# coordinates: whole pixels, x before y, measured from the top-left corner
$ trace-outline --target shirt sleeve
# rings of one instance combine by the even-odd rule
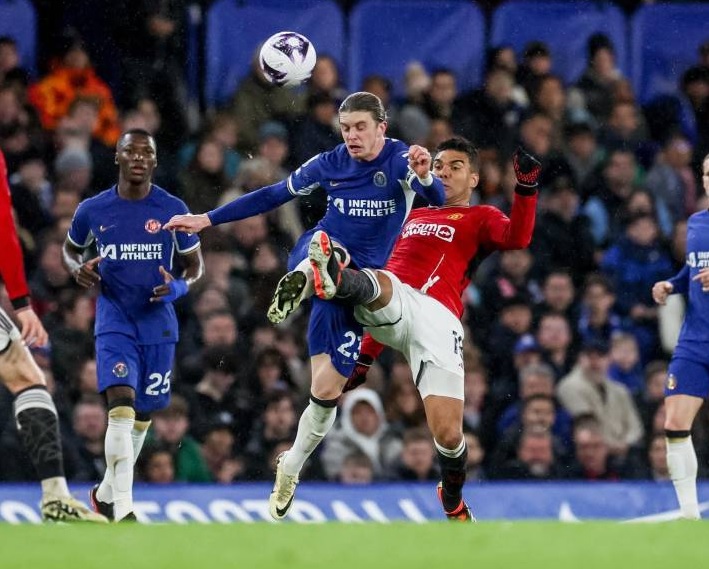
[[[278,183],[255,190],[207,213],[212,225],[218,225],[246,218],[269,211],[292,200],[296,194],[291,193],[288,189],[285,180]]]
[[[310,194],[321,185],[320,182],[323,178],[322,173],[322,155],[318,154],[306,162],[289,175],[286,182],[288,191],[294,196],[306,196]]]
[[[90,222],[86,202],[82,202],[78,207],[74,215],[67,237],[72,244],[82,249],[88,247],[94,240],[94,235],[90,228]]]
[[[497,208],[489,207],[489,213],[483,228],[484,233],[482,241],[500,250],[522,249],[528,247],[531,241],[536,217],[537,193],[527,196],[515,194],[509,219]]]
[[[0,275],[6,287],[14,308],[18,309],[29,305],[29,290],[24,273],[24,266],[21,246],[18,238],[12,213],[11,195],[7,178],[7,169],[3,153],[0,150]]]
[[[674,276],[667,281],[673,286],[672,294],[686,294],[689,289],[689,279],[690,271],[689,267],[686,263],[681,270]]]

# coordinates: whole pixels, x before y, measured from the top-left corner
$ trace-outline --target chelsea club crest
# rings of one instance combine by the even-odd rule
[[[123,362],[118,362],[113,366],[112,372],[115,376],[119,378],[125,378],[128,374],[128,366]]]
[[[373,180],[374,185],[378,187],[385,187],[387,183],[387,179],[385,174],[381,171],[377,171],[374,175]]]

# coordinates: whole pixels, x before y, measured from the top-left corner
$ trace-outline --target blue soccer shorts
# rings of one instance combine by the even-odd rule
[[[320,354],[327,354],[338,373],[346,377],[350,375],[358,358],[363,331],[362,325],[358,323],[354,316],[354,307],[340,303],[336,300],[325,301],[313,296],[311,300],[311,309],[308,330],[308,348],[310,357]],[[300,236],[289,257],[288,264],[288,271],[294,270],[300,262],[308,257],[308,248],[312,235],[316,229],[314,228]]]
[[[98,383],[99,393],[113,386],[129,386],[135,390],[135,411],[142,413],[149,413],[166,407],[170,401],[172,368],[175,354],[175,343],[149,345],[140,345],[131,337],[117,333],[107,333],[96,336],[96,351]]]
[[[705,398],[709,395],[709,347],[706,343],[690,342],[682,342],[677,345],[669,365],[667,379],[665,385],[665,396],[679,395],[679,394]]]

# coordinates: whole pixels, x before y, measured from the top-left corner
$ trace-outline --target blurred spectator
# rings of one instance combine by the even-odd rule
[[[591,177],[604,160],[604,150],[598,143],[596,132],[588,122],[572,122],[565,127],[565,144],[564,157],[572,169],[575,188],[583,188],[588,184]]]
[[[9,178],[12,197],[12,203],[20,226],[29,231],[36,236],[51,225],[51,203],[53,199],[52,186],[48,178],[46,165],[39,151],[28,151],[18,160],[16,173]]]
[[[181,196],[187,205],[189,210],[195,213],[203,213],[213,209],[217,206],[223,193],[227,190],[230,184],[225,168],[225,150],[221,142],[214,138],[204,138],[197,145],[193,158],[185,168],[179,174]]]
[[[590,36],[587,43],[587,66],[577,84],[577,88],[583,93],[586,108],[599,124],[604,123],[610,115],[615,83],[621,79],[622,75],[616,64],[616,55],[614,47],[607,35],[599,32]]]
[[[663,405],[664,401],[664,390],[667,378],[668,363],[663,360],[654,360],[646,365],[644,371],[644,385],[642,390],[636,394],[634,399],[646,433],[650,435],[654,433],[653,421],[659,407]]]
[[[230,423],[218,422],[209,426],[205,434],[201,447],[202,456],[214,482],[225,484],[232,483],[235,479],[243,477],[246,471],[246,465],[243,458],[235,454],[235,438]]]
[[[634,396],[644,388],[644,378],[640,361],[640,357],[638,345],[636,338],[631,334],[622,332],[618,332],[611,337],[610,363],[608,374],[610,378],[625,386]]]
[[[329,480],[335,480],[346,456],[354,450],[358,450],[366,454],[372,462],[376,478],[380,478],[388,472],[402,451],[401,441],[396,437],[388,425],[381,400],[377,393],[367,388],[360,388],[349,393],[343,402],[338,424],[325,439],[321,459]],[[433,444],[429,438],[429,443],[433,450]]]
[[[398,480],[415,481],[423,481],[440,480],[440,475],[437,466],[435,446],[427,427],[416,427],[404,431],[399,461],[395,466],[394,478]]]
[[[541,315],[548,313],[553,313],[560,314],[566,317],[569,323],[578,321],[578,307],[575,302],[575,288],[570,273],[564,268],[552,270],[548,273],[544,281],[542,289],[543,296],[541,302],[536,307],[536,313]],[[572,337],[574,332],[572,329]]]
[[[236,118],[223,110],[205,119],[205,123],[197,139],[189,141],[179,149],[179,164],[182,169],[191,162],[195,155],[199,141],[206,139],[214,140],[221,144],[223,153],[224,173],[227,179],[232,180],[236,175],[243,157],[236,151],[239,135],[239,127]]]
[[[424,426],[426,423],[424,406],[414,382],[411,369],[405,359],[396,356],[391,368],[389,382],[384,394],[384,405],[389,426],[401,438],[405,431],[411,428]],[[368,386],[372,387],[368,380]]]
[[[118,114],[110,88],[95,73],[84,45],[80,38],[70,36],[65,39],[56,64],[52,71],[29,89],[29,100],[37,110],[44,128],[51,131],[56,128],[61,118],[68,114],[72,102],[78,97],[90,97],[96,99],[99,109],[99,117],[93,134],[105,144],[112,146],[116,143],[119,133]]]
[[[120,53],[121,81],[123,91],[120,96],[125,107],[134,104],[139,97],[149,97],[155,101],[162,115],[167,118],[164,127],[165,138],[172,140],[171,150],[180,145],[187,131],[187,106],[185,81],[187,1],[183,0],[119,0],[112,4],[116,31],[115,36]],[[166,147],[158,141],[161,152]]]
[[[452,119],[456,131],[473,142],[481,149],[494,149],[499,157],[510,155],[514,149],[516,131],[519,125],[522,109],[513,98],[514,78],[509,70],[499,67],[493,67],[488,70],[482,87],[467,93],[463,93],[456,102]]]
[[[0,84],[11,85],[18,81],[22,85],[27,85],[29,78],[28,72],[22,68],[20,54],[15,39],[7,35],[0,36]]]
[[[601,270],[610,277],[618,293],[616,305],[621,315],[629,318],[631,330],[638,340],[640,346],[642,362],[646,362],[657,345],[658,340],[657,325],[657,308],[651,296],[651,291],[653,284],[672,275],[672,264],[668,252],[660,240],[657,223],[653,217],[647,214],[640,213],[628,221],[624,236],[606,251],[601,264]]]
[[[78,457],[77,473],[73,478],[77,480],[88,481],[97,481],[103,478],[106,467],[104,449],[104,442],[108,417],[102,398],[97,394],[83,396],[74,406],[72,424],[74,436],[74,444]]]
[[[81,291],[72,288],[62,290],[59,295],[57,309],[49,321],[50,341],[52,348],[52,368],[55,375],[60,381],[66,382],[71,371],[77,367],[78,362],[93,353],[93,324],[95,308],[93,299]]]
[[[531,41],[525,45],[522,61],[517,70],[517,81],[525,90],[529,98],[532,89],[532,85],[537,78],[545,75],[551,72],[552,66],[552,55],[548,45],[541,41]]]
[[[572,343],[573,337],[570,322],[564,314],[549,312],[540,316],[536,337],[543,354],[542,358],[553,370],[557,380],[567,374],[574,364],[575,355]]]
[[[547,480],[559,478],[563,472],[557,464],[554,452],[552,434],[541,426],[532,426],[522,431],[516,445],[514,457],[504,462],[491,473],[493,478],[519,480]]]
[[[515,344],[521,336],[530,332],[532,324],[532,310],[528,300],[524,296],[517,295],[503,299],[498,319],[493,324],[490,329],[487,346],[489,361],[488,367],[491,377],[502,375],[508,377],[513,376],[513,361],[510,360],[509,355],[513,350]]]
[[[473,431],[465,430],[464,435],[467,450],[466,471],[466,480],[470,482],[485,480],[487,475],[484,464],[486,454],[479,437],[477,433]]]
[[[175,480],[186,482],[211,482],[211,476],[201,455],[197,441],[187,434],[190,426],[189,419],[189,408],[185,399],[177,394],[173,394],[170,403],[166,408],[156,411],[152,415],[152,428],[148,433],[146,445],[153,442],[162,443],[168,447],[174,460]]]
[[[293,161],[298,165],[304,163],[316,154],[334,149],[342,141],[337,120],[337,108],[335,99],[327,92],[313,92],[307,98],[307,113],[302,121],[299,121],[294,129],[293,144]]]
[[[584,275],[595,268],[595,248],[589,219],[580,209],[580,197],[571,179],[567,177],[557,177],[543,194],[540,214],[537,221],[531,246],[537,267],[537,272],[563,269],[570,272],[577,286],[581,284]]]
[[[592,339],[601,340],[608,343],[614,333],[622,330],[623,326],[622,319],[613,309],[616,301],[616,297],[612,283],[608,277],[600,273],[591,273],[586,276],[581,303],[581,310],[577,330],[582,343]]]
[[[345,99],[348,94],[347,90],[341,84],[339,69],[337,63],[333,57],[327,54],[319,53],[308,84],[309,94],[325,94],[330,98],[337,107]]]
[[[574,418],[586,414],[594,415],[600,423],[604,438],[609,447],[609,452],[620,459],[624,459],[631,447],[639,445],[642,441],[643,427],[637,409],[627,388],[608,377],[609,355],[609,347],[604,341],[592,340],[584,344],[578,363],[571,373],[564,377],[557,387],[557,396],[562,404]]]
[[[597,480],[610,481],[618,481],[621,477],[620,470],[616,465],[607,443],[604,439],[602,428],[598,420],[592,416],[583,416],[578,418],[573,435],[575,460],[568,469],[566,477],[573,479],[579,479],[589,481]]]
[[[287,120],[292,119],[302,114],[305,108],[305,98],[304,94],[296,90],[273,85],[264,79],[255,54],[253,58],[250,73],[239,85],[233,97],[229,110],[237,119],[240,125],[239,150],[245,155],[251,154],[255,151],[258,144],[258,130],[261,125],[271,120]]]
[[[645,186],[652,194],[655,199],[668,207],[673,222],[686,218],[697,211],[698,185],[692,170],[692,147],[688,140],[681,134],[669,135],[664,144],[655,164],[648,173],[645,180]]]
[[[227,347],[215,346],[204,350],[201,360],[203,368],[203,375],[195,387],[190,406],[190,433],[200,440],[204,437],[208,428],[216,422],[234,424],[238,418],[240,424],[244,417],[235,417],[238,407],[232,387],[235,381],[238,367],[237,358]]]
[[[153,484],[170,484],[176,481],[174,458],[169,445],[167,444],[153,441],[145,445],[136,463],[136,471],[137,477],[140,481]]]
[[[371,460],[364,452],[358,451],[354,451],[347,455],[343,461],[339,472],[337,481],[341,483],[350,485],[371,484],[374,480],[374,468]]]

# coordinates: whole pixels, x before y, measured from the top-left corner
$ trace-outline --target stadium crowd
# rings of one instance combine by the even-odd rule
[[[669,480],[665,455],[663,392],[668,362],[684,312],[681,296],[659,310],[651,296],[652,285],[675,274],[685,262],[686,217],[709,205],[699,180],[700,162],[709,152],[709,41],[700,48],[695,66],[685,70],[675,95],[639,105],[628,80],[616,69],[613,44],[599,33],[589,40],[587,69],[575,84],[566,84],[551,72],[555,54],[542,42],[529,43],[520,58],[507,46],[490,47],[483,84],[472,92],[459,92],[456,75],[445,69],[426,69],[414,60],[401,70],[408,90],[402,99],[391,96],[391,77],[370,76],[357,88],[378,94],[389,112],[389,135],[430,149],[456,133],[471,139],[481,150],[481,181],[474,200],[508,211],[515,182],[510,155],[519,143],[543,161],[540,207],[531,248],[486,257],[465,296],[465,421],[470,479]],[[335,60],[321,53],[309,84],[298,90],[270,87],[255,68],[242,83],[227,106],[191,117],[181,81],[181,20],[168,7],[181,4],[144,1],[133,4],[112,43],[123,73],[119,92],[98,75],[91,62],[96,56],[79,35],[66,29],[39,77],[30,80],[12,39],[0,37],[0,147],[6,156],[13,201],[35,308],[50,334],[50,347],[32,350],[48,381],[60,414],[68,480],[97,481],[104,475],[105,402],[97,392],[93,331],[95,293],[79,288],[61,263],[61,248],[78,202],[115,184],[114,148],[119,132],[140,127],[155,135],[159,151],[155,183],[183,199],[194,213],[204,212],[256,188],[282,180],[290,169],[340,142],[336,109],[346,94]],[[316,192],[273,212],[204,231],[201,237],[207,275],[177,306],[181,325],[170,407],[155,414],[149,440],[137,465],[139,479],[153,483],[273,480],[274,457],[291,446],[300,410],[308,403],[309,371],[304,343],[307,305],[278,327],[264,317],[293,241],[324,212],[323,196]],[[405,360],[389,350],[371,369],[367,383],[343,397],[337,424],[300,477],[363,484],[375,480],[438,480],[433,442],[425,426],[423,407]],[[7,391],[0,393],[0,482],[37,478],[21,449]],[[709,412],[704,405],[693,430],[701,477],[709,476]]]

